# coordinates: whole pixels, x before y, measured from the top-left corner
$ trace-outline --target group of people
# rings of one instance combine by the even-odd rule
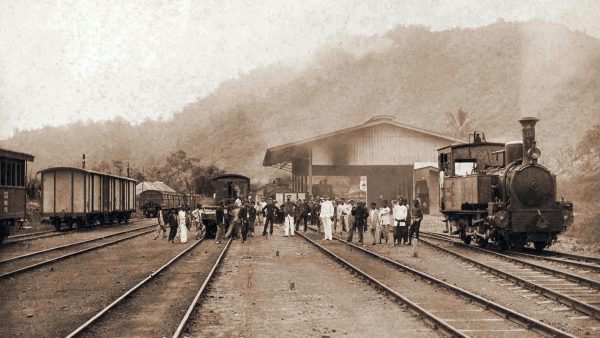
[[[370,203],[370,209],[367,209],[365,203],[361,201],[355,203],[352,199],[347,203],[343,197],[339,200],[332,201],[326,195],[321,199],[319,212],[319,228],[323,225],[324,240],[332,240],[333,233],[348,233],[347,241],[352,242],[354,233],[358,232],[358,243],[364,244],[364,232],[369,231],[373,240],[372,245],[381,244],[383,239],[387,244],[391,231],[394,246],[403,244],[411,245],[413,237],[419,239],[420,224],[423,218],[423,212],[418,200],[413,200],[413,205],[409,207],[407,199],[400,197],[392,201],[391,208],[385,200],[379,208],[376,202]]]
[[[187,243],[190,231],[194,228],[196,232],[195,237],[197,240],[205,236],[206,228],[202,221],[202,216],[203,210],[201,204],[197,204],[195,209],[191,210],[189,206],[180,206],[179,208],[171,209],[166,209],[164,203],[159,210],[157,216],[157,222],[158,222],[154,239],[155,240],[162,235],[162,239],[167,239],[167,228],[169,228],[168,237],[168,243],[174,243],[178,241],[181,243]]]
[[[418,200],[414,200],[411,207],[406,198],[399,197],[389,205],[385,200],[380,207],[374,202],[367,208],[365,202],[341,199],[332,200],[327,196],[310,200],[292,201],[289,194],[280,206],[272,199],[254,202],[239,199],[222,201],[215,210],[216,232],[215,241],[219,243],[229,238],[240,239],[243,243],[255,235],[255,226],[263,225],[262,236],[273,235],[274,223],[283,223],[283,237],[295,236],[296,228],[303,224],[303,231],[307,231],[309,223],[318,227],[318,231],[324,233],[324,240],[333,240],[333,233],[347,234],[347,241],[352,242],[355,233],[358,233],[358,243],[364,244],[364,233],[368,230],[373,240],[372,245],[381,244],[384,239],[387,244],[391,232],[393,239],[393,245],[412,244],[413,236],[418,240],[420,225],[424,215]],[[206,236],[206,228],[202,220],[204,212],[201,203],[193,210],[186,206],[170,210],[161,209],[158,214],[158,224],[154,240],[162,234],[164,240],[167,236],[167,227],[169,227],[168,239],[170,243],[180,242],[187,243],[190,230],[195,229],[197,240]]]

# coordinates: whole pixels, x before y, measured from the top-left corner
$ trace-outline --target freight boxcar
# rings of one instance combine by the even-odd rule
[[[34,156],[27,154],[4,149],[0,149],[0,244],[9,233],[9,227],[13,227],[25,220],[26,212],[26,187],[27,179],[26,175],[27,169],[27,162],[34,161]]]
[[[136,202],[135,187],[137,181],[133,179],[74,167],[55,167],[40,171],[42,183],[42,216],[49,217],[56,230],[60,230],[63,223],[69,227],[76,226],[94,225],[98,223],[127,223],[135,209]]]

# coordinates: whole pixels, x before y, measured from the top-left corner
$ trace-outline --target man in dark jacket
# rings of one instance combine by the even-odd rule
[[[270,229],[269,234],[272,235],[273,233],[273,223],[275,219],[278,209],[276,205],[274,203],[272,199],[268,199],[267,206],[263,207],[262,212],[264,213],[265,217],[265,222],[263,230],[263,236],[267,236],[267,229],[270,223]]]
[[[359,235],[359,239],[358,243],[363,245],[363,238],[364,230],[366,223],[367,219],[369,216],[369,212],[362,201],[359,201],[356,207],[353,208],[351,212],[353,217],[353,222],[352,222],[348,238],[347,239],[348,242],[352,242],[353,234],[357,230]]]
[[[241,230],[242,242],[243,243],[246,241],[248,232],[249,214],[248,202],[244,202],[240,208],[239,213],[239,218],[241,226]]]
[[[413,207],[410,209],[411,223],[409,234],[409,244],[412,244],[413,235],[415,235],[418,242],[419,236],[420,224],[423,218],[423,212],[418,200],[414,199],[413,202]]]
[[[310,211],[310,207],[307,200],[302,201],[301,199],[298,203],[296,222],[299,231],[301,222],[305,223],[304,224],[304,232],[308,231],[307,230],[307,225]]]
[[[249,235],[250,237],[254,237],[255,225],[257,217],[257,209],[255,208],[253,203],[249,202],[248,203],[247,209],[248,215],[248,227]]]
[[[168,242],[174,243],[174,242],[178,227],[177,216],[177,209],[173,209],[169,211],[168,220],[168,222],[170,229],[169,231]]]

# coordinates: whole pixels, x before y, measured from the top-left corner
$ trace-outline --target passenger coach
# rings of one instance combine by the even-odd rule
[[[27,162],[31,162],[35,159],[32,155],[3,149],[0,149],[0,240],[0,244],[9,234],[9,227],[18,225],[19,222],[24,222],[26,215],[26,187],[27,179],[26,175],[27,169]]]
[[[78,226],[93,225],[100,223],[127,223],[135,210],[136,200],[135,188],[137,181],[131,178],[102,173],[74,167],[55,167],[40,171],[42,186],[42,217],[49,217],[57,232],[64,222],[70,229],[74,224]]]

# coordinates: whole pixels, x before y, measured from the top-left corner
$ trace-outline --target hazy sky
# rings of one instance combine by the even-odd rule
[[[188,103],[211,92],[223,81],[254,68],[276,62],[291,64],[306,61],[320,45],[338,36],[381,34],[398,25],[420,24],[439,30],[455,27],[476,27],[494,22],[501,18],[508,21],[522,21],[536,18],[564,24],[571,29],[583,31],[600,38],[600,1],[594,0],[505,0],[387,1],[383,0],[363,1],[294,0],[254,1],[199,0],[195,1],[62,1],[40,0],[18,1],[0,0],[0,139],[8,137],[15,128],[28,129],[51,125],[59,125],[79,120],[101,120],[121,116],[135,123],[147,118],[168,117]]]

